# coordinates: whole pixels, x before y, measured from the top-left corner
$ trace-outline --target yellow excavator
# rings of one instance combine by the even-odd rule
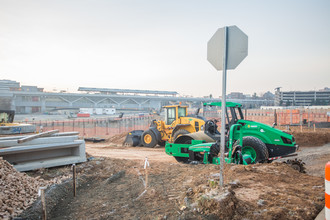
[[[27,133],[32,133],[36,131],[36,129],[35,125],[28,124],[14,123],[13,120],[14,122],[15,111],[11,110],[0,110],[0,135],[16,134]]]
[[[142,146],[151,148],[156,146],[158,144],[164,146],[166,141],[172,142],[178,137],[185,134],[197,132],[203,129],[206,120],[202,116],[198,116],[198,111],[193,115],[187,115],[188,106],[174,105],[164,106],[163,107],[165,110],[165,120],[153,120],[148,130],[145,131],[141,130],[136,130],[132,131],[127,135],[123,145],[134,146]]]
[[[15,111],[11,110],[0,110],[0,126],[9,126],[13,125],[14,115],[15,115]]]

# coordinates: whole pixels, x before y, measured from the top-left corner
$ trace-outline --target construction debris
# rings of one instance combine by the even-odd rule
[[[24,210],[28,208],[38,197],[38,191],[39,187],[49,186],[49,185],[61,183],[62,179],[68,178],[68,176],[63,176],[60,178],[54,178],[49,181],[44,180],[39,177],[35,178],[29,176],[25,173],[21,173],[16,170],[13,166],[1,157],[0,158],[0,219],[9,219],[18,215]]]

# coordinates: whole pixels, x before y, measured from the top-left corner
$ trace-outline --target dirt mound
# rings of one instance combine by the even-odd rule
[[[208,218],[215,217],[221,219],[240,219],[244,218],[253,219],[314,219],[315,217],[323,207],[324,197],[323,179],[313,177],[297,172],[287,165],[282,163],[273,163],[271,164],[260,164],[247,166],[227,165],[225,176],[225,190],[221,191],[218,187],[218,182],[213,180],[211,175],[208,181],[191,189],[188,189],[187,194],[182,205],[187,208],[187,215],[189,212],[198,213]]]
[[[29,176],[25,173],[21,173],[14,169],[12,165],[5,160],[4,161],[0,156],[0,219],[7,219],[16,216],[31,205],[38,197],[38,188],[44,186],[48,186],[52,184],[61,182],[61,178],[57,178],[47,181],[39,177],[34,178]]]
[[[316,132],[312,131],[294,132],[293,133],[294,136],[298,145],[301,146],[306,147],[321,146],[330,142],[330,131],[325,131],[317,130]]]
[[[122,144],[124,141],[128,133],[129,132],[126,132],[116,135],[113,136],[108,139],[107,138],[107,143]]]

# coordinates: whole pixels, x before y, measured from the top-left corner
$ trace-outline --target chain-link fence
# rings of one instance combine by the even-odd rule
[[[75,131],[79,132],[81,136],[88,137],[109,137],[126,132],[129,132],[133,130],[146,130],[149,126],[153,117],[148,115],[149,116],[136,116],[120,118],[108,118],[86,119],[80,119],[64,120],[52,121],[48,120],[46,121],[38,121],[26,122],[26,123],[35,125],[37,129],[37,132],[44,131],[53,130],[57,129],[61,132],[68,132]]]

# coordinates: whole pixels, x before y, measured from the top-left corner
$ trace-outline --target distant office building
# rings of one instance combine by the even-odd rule
[[[275,99],[275,95],[269,91],[268,91],[262,95],[262,98],[268,100],[274,100]]]
[[[330,89],[326,87],[327,88],[317,91],[291,91],[283,92],[285,91],[280,91],[280,87],[276,88],[275,97],[275,105],[280,106],[299,106],[320,105],[330,105]]]
[[[43,92],[44,89],[42,88],[40,88],[36,86],[26,86],[22,85],[21,87],[21,91],[32,92]]]
[[[231,99],[245,99],[246,97],[243,93],[237,92],[232,92],[226,96],[228,97],[226,98]]]
[[[0,91],[16,91],[20,89],[20,83],[15,81],[9,80],[0,80]]]

